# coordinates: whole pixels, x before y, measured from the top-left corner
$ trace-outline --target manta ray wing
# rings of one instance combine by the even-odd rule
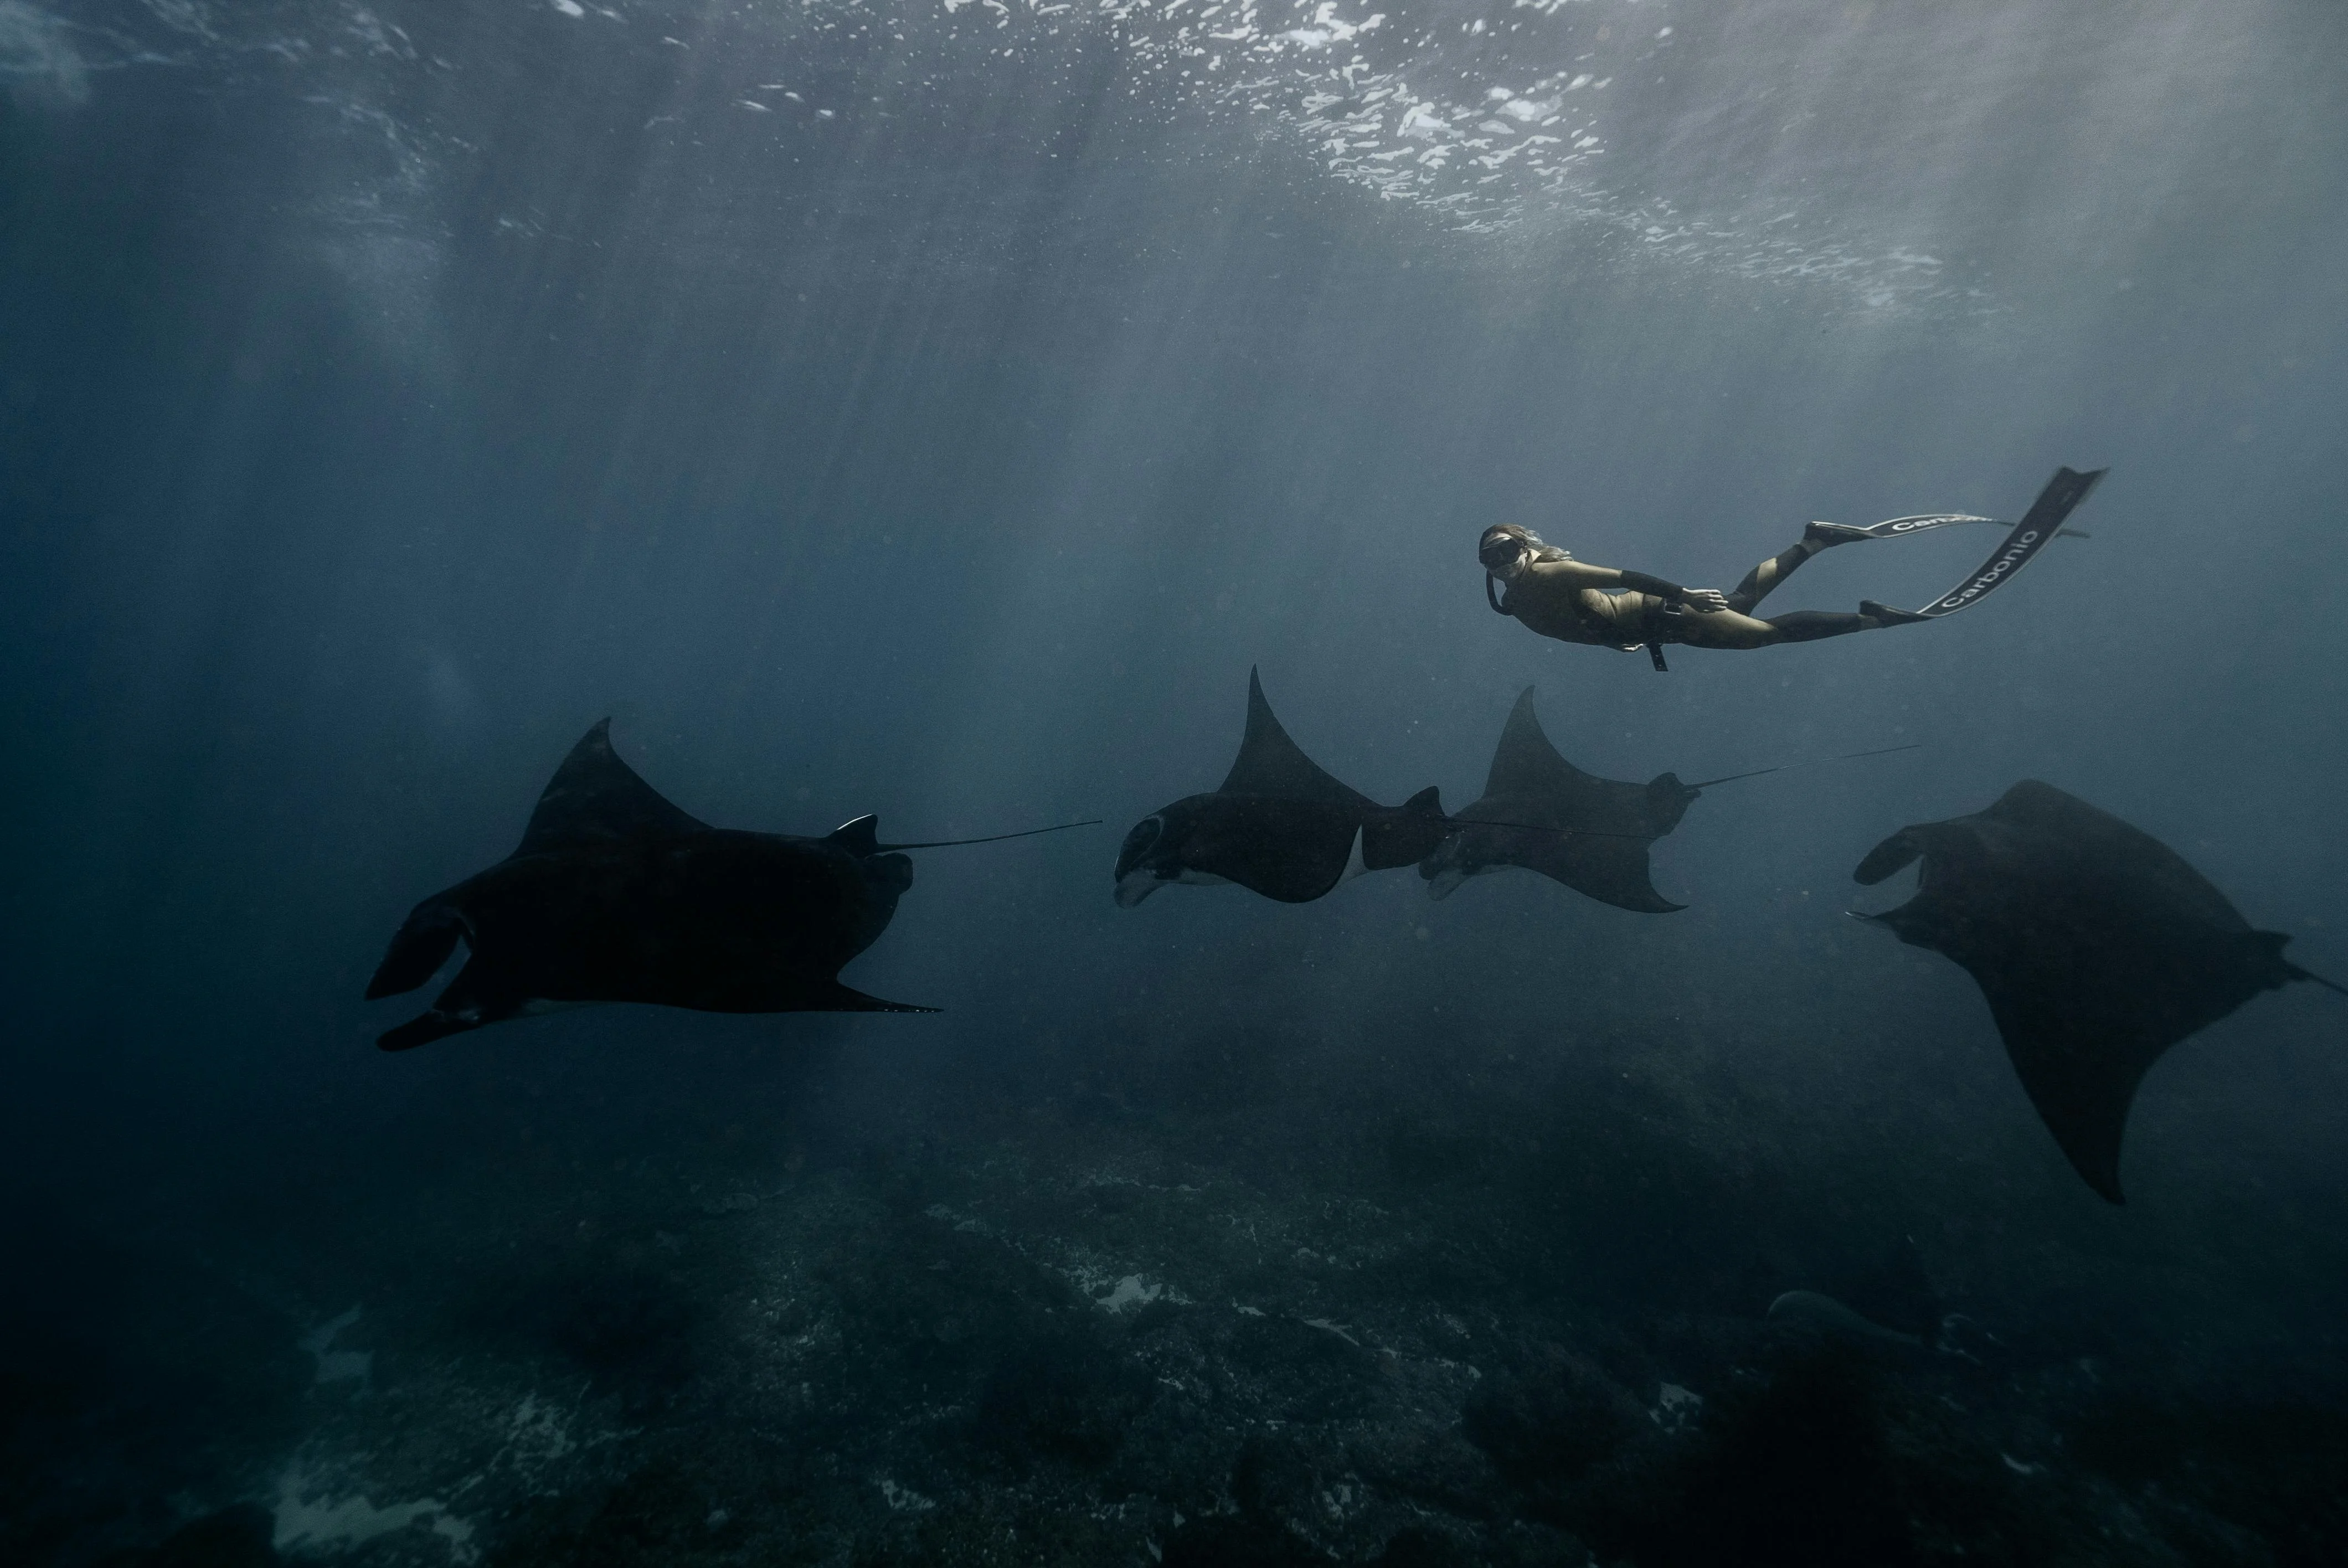
[[[394,1051],[553,1008],[603,1002],[641,1003],[718,1012],[927,1012],[934,1009],[875,998],[839,983],[838,971],[879,938],[912,879],[911,859],[877,844],[873,818],[859,818],[823,839],[710,828],[667,802],[612,752],[607,722],[595,725],[570,753],[544,792],[517,853],[417,906],[402,927],[366,991],[371,999],[424,984],[463,940],[469,951],[466,963],[423,1015],[385,1033],[377,1043]]]
[[[885,1000],[835,982],[819,1002],[814,1002],[801,1010],[848,1011],[928,1014],[941,1011],[935,1008]]]
[[[1513,708],[1488,775],[1485,796],[1529,806],[1540,815],[1515,820],[1622,838],[1658,839],[1674,829],[1697,793],[1668,772],[1643,784],[1605,779],[1582,771],[1563,758],[1544,733],[1534,709],[1534,688],[1527,687]]]
[[[1366,810],[1372,805],[1367,798],[1335,779],[1310,760],[1282,727],[1265,699],[1256,670],[1251,669],[1247,723],[1241,747],[1218,793],[1313,801]]]
[[[2038,781],[2022,781],[1981,814],[1905,828],[1875,846],[1856,873],[1861,883],[1878,882],[1920,856],[1923,863],[1917,896],[1878,919],[1909,943],[1941,952],[1964,967],[1981,987],[2019,1079],[2049,1131],[2084,1180],[2111,1203],[2124,1201],[2117,1171],[2127,1115],[2143,1076],[2169,1047],[2301,973],[2281,958],[2282,934],[2253,930],[2222,893],[2168,846],[2113,815]]]
[[[1982,988],[2020,1081],[2058,1145],[2088,1185],[2115,1204],[2124,1202],[2118,1170],[2125,1129],[2135,1094],[2150,1068],[2168,1049],[2265,989],[2237,958],[2259,955],[2225,953],[2222,945],[2202,962],[2168,968],[2169,984],[2147,987],[2147,972],[2139,962],[2111,954],[2084,955],[2082,963],[1970,968]]]
[[[1664,898],[1653,886],[1649,845],[1636,838],[1532,834],[1519,832],[1509,834],[1516,841],[1514,863],[1544,875],[1594,899],[1632,912],[1674,913],[1685,907]]]
[[[540,798],[515,856],[519,856],[625,840],[682,835],[708,830],[708,826],[670,803],[616,755],[610,741],[608,717],[592,727],[565,758]]]
[[[1525,687],[1512,708],[1493,757],[1483,793],[1487,796],[1527,797],[1570,803],[1593,788],[1609,783],[1573,766],[1554,748],[1540,723],[1535,707],[1535,687]]]
[[[1479,867],[1511,866],[1537,872],[1601,902],[1635,912],[1667,913],[1685,907],[1663,897],[1653,886],[1649,844],[1675,827],[1695,793],[1667,773],[1644,785],[1597,777],[1564,760],[1545,734],[1534,708],[1535,688],[1522,691],[1511,712],[1489,768],[1484,797],[1464,809],[1456,820],[1460,833],[1471,835],[1465,856]]]
[[[1344,878],[1362,831],[1359,813],[1339,803],[1219,794],[1206,798],[1209,814],[1194,835],[1184,860],[1194,871],[1241,886],[1265,897],[1286,903],[1307,903],[1329,894]]]

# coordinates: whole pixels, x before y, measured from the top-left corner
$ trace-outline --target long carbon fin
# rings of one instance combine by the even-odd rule
[[[2060,530],[2070,513],[2087,497],[2107,470],[2082,472],[2061,466],[2038,496],[2026,514],[1973,575],[1917,612],[1928,618],[1941,618],[1971,606],[2018,574]]]

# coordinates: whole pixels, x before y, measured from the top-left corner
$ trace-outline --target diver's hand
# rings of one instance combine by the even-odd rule
[[[1726,611],[1730,607],[1725,595],[1718,590],[1708,589],[1694,589],[1685,590],[1677,608],[1704,614]]]

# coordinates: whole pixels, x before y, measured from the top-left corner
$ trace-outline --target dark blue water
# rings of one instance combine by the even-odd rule
[[[1879,839],[2043,777],[2173,845],[2312,969],[2348,974],[2339,455],[2348,390],[2348,24],[2327,4],[1901,6],[1781,0],[1401,5],[225,5],[0,2],[0,640],[7,1084],[0,1096],[0,1553],[11,1561],[450,1563],[2332,1563],[2348,1547],[2337,1477],[2348,1453],[2348,1004],[2305,985],[2260,998],[2165,1056],[2137,1099],[2116,1209],[2078,1181],[2020,1091],[1978,989],[1955,965],[1844,917],[1895,901],[1849,875]],[[843,979],[940,1017],[735,1017],[616,1007],[514,1021],[396,1057],[371,1044],[417,1004],[358,998],[407,908],[507,853],[565,750],[607,714],[620,754],[680,806],[719,825],[815,835],[868,811],[902,840],[1102,817],[1100,828],[922,855],[895,924]],[[1508,708],[1528,683],[1561,752],[1610,779],[1692,778],[1912,742],[1918,749],[1708,791],[1653,856],[1673,916],[1630,915],[1519,873],[1431,902],[1406,870],[1292,907],[1213,887],[1114,907],[1109,867],[1126,826],[1230,765],[1251,666],[1303,750],[1375,800],[1474,799]],[[1725,589],[1805,524],[1950,509],[2013,518],[2058,465],[2111,469],[2067,538],[1983,605],[1939,624],[1748,653],[1627,654],[1543,641],[1484,607],[1472,548],[1488,523],[1523,522],[1586,559]],[[1768,609],[1924,603],[1989,547],[1974,528],[1817,560]],[[1765,1314],[1788,1290],[1831,1296],[1879,1331]]]

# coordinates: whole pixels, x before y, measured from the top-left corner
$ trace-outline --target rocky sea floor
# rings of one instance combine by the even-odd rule
[[[2337,1348],[2233,1315],[2211,1330],[2240,1237],[2116,1248],[2096,1239],[2111,1225],[2008,1127],[2031,1179],[1967,1208],[1962,1162],[1928,1184],[1887,1178],[1899,1126],[1828,1140],[1827,1119],[1755,1093],[1691,1049],[1612,1041],[1544,1059],[1492,1050],[1413,1078],[1336,1078],[1306,1056],[1243,1068],[1178,1056],[1039,1097],[972,1090],[950,1136],[932,1108],[846,1138],[798,1066],[720,1093],[705,1051],[659,1106],[621,1124],[533,1090],[519,1064],[452,1074],[400,1130],[253,1195],[101,1253],[63,1246],[49,1265],[115,1280],[98,1316],[53,1329],[57,1352],[12,1364],[0,1555],[11,1563],[457,1564],[1307,1563],[2333,1563],[2348,1558],[2348,1415],[2336,1397]],[[1860,1317],[1768,1307],[1786,1290],[1820,1291]],[[412,1176],[396,1189],[357,1174],[396,1161]]]

